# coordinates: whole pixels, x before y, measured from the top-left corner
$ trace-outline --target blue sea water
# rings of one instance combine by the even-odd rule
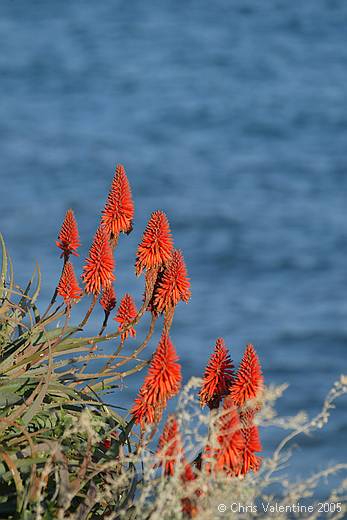
[[[80,267],[92,239],[117,162],[124,163],[131,183],[136,206],[135,232],[121,239],[116,255],[118,296],[130,290],[141,303],[143,281],[134,279],[133,265],[136,248],[151,210],[162,209],[168,214],[177,247],[183,249],[192,283],[192,302],[178,306],[171,336],[182,360],[185,380],[201,374],[217,336],[224,336],[236,363],[240,361],[245,344],[253,341],[262,361],[266,383],[291,385],[279,404],[280,413],[291,414],[304,409],[314,415],[331,385],[346,368],[347,314],[347,3],[339,0],[272,1],[157,1],[151,2],[2,0],[0,7],[0,178],[1,182],[0,227],[13,259],[18,282],[24,283],[38,260],[43,273],[42,308],[53,293],[61,263],[54,242],[67,207],[75,210],[83,243]],[[326,429],[300,441],[294,469],[287,471],[304,475],[346,457],[346,399],[341,399]],[[113,397],[115,404],[128,405],[142,379],[141,374]],[[280,437],[279,432],[263,433],[265,454],[270,452]],[[102,314],[97,315],[92,324],[95,328]]]

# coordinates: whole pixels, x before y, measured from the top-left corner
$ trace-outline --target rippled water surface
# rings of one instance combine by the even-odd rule
[[[191,278],[193,296],[190,304],[178,306],[172,336],[183,363],[185,379],[201,373],[216,337],[224,335],[235,361],[239,361],[246,342],[254,342],[261,358],[267,383],[288,382],[290,386],[280,404],[281,413],[289,414],[305,409],[314,414],[331,384],[346,367],[347,313],[347,6],[346,2],[314,0],[303,2],[198,1],[153,2],[11,1],[0,2],[0,71],[1,107],[0,130],[1,228],[13,258],[18,280],[24,282],[38,259],[43,271],[43,300],[49,300],[61,265],[54,242],[66,208],[75,208],[83,241],[82,261],[86,254],[117,162],[125,163],[136,203],[136,224],[132,236],[122,238],[117,254],[117,291],[120,297],[126,289],[135,293],[140,304],[143,283],[133,277],[134,252],[151,210],[161,208],[168,213],[177,247],[183,248]],[[327,429],[301,441],[296,466],[303,473],[342,458],[347,434],[346,400],[341,400]],[[142,375],[113,397],[115,402],[126,406],[132,399]],[[272,449],[279,436],[275,432],[263,434],[265,453]]]

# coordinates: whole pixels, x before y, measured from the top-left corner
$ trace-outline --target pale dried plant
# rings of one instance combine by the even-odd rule
[[[56,488],[55,496],[58,501],[57,519],[81,520],[90,518],[119,519],[177,520],[187,518],[182,511],[182,504],[188,500],[196,517],[202,520],[211,520],[217,518],[234,519],[239,516],[230,510],[230,503],[239,504],[244,507],[248,505],[248,512],[239,514],[241,519],[268,518],[268,514],[259,506],[256,512],[250,510],[252,504],[268,503],[286,507],[304,501],[314,507],[311,513],[280,512],[271,514],[271,518],[281,519],[302,518],[316,519],[320,517],[316,488],[320,481],[340,477],[340,484],[332,488],[325,502],[333,504],[341,503],[340,510],[324,512],[325,518],[343,519],[346,515],[347,463],[342,462],[325,468],[298,481],[289,479],[287,475],[293,448],[293,441],[297,436],[311,434],[326,425],[337,398],[347,393],[347,377],[342,375],[329,392],[318,414],[312,418],[307,418],[306,414],[299,413],[292,417],[278,418],[274,403],[284,392],[286,385],[266,387],[263,396],[263,407],[256,420],[261,429],[274,426],[284,430],[286,434],[270,456],[263,459],[260,470],[256,473],[249,472],[244,478],[228,477],[222,473],[216,474],[196,471],[196,479],[183,483],[181,478],[185,465],[183,460],[177,459],[174,476],[166,477],[158,465],[160,461],[156,455],[153,429],[143,433],[141,445],[134,434],[130,448],[122,449],[115,460],[96,467],[94,474],[83,475],[83,479],[93,479],[97,473],[104,476],[102,486],[90,486],[88,492],[76,512],[71,507],[73,496],[81,490],[69,480],[69,468],[57,470],[57,460],[61,466],[61,452],[58,443],[54,448],[41,473],[41,485],[34,510],[36,520],[47,519],[41,505],[45,498],[45,483],[48,479],[48,474],[55,472]],[[179,395],[175,413],[184,441],[185,460],[194,461],[208,443],[213,445],[217,412],[211,414],[202,412],[196,395],[201,384],[201,379],[192,378]],[[64,437],[68,438],[82,432],[86,433],[90,444],[101,441],[95,431],[95,418],[87,411],[66,430]],[[226,504],[226,512],[218,513],[218,504]]]

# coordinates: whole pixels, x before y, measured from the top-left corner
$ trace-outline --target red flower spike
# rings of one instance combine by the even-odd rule
[[[191,295],[190,290],[190,284],[182,252],[179,250],[174,250],[171,260],[167,267],[164,270],[154,295],[154,307],[158,312],[162,312],[176,306],[180,300],[187,302],[189,301]]]
[[[77,250],[80,245],[79,233],[77,223],[72,209],[69,209],[66,213],[63,223],[58,236],[58,240],[56,241],[56,245],[63,251],[61,256],[65,256],[66,261],[68,259],[70,254],[78,256]]]
[[[182,462],[183,454],[183,447],[179,429],[177,421],[174,416],[169,416],[162,433],[159,439],[157,453],[160,460],[159,466],[164,466],[164,476],[173,476],[175,471],[175,466],[178,461]]]
[[[239,409],[239,413],[242,424],[244,428],[248,427],[253,424],[253,421],[257,412],[261,409],[260,405],[258,405],[254,407],[249,407],[245,406]]]
[[[211,458],[211,456],[216,460],[212,467],[215,472],[223,471],[231,476],[236,475],[240,468],[242,461],[242,455],[245,445],[245,441],[241,431],[241,424],[237,409],[229,396],[224,401],[222,414],[217,419],[217,442],[215,447],[207,446],[203,458]],[[206,468],[210,471],[212,465],[209,463]]]
[[[139,276],[144,269],[158,269],[167,264],[170,260],[173,247],[173,243],[169,224],[165,213],[161,211],[157,211],[152,213],[146,228],[141,242],[138,247],[135,267],[136,275]]]
[[[218,408],[221,401],[228,393],[233,379],[233,370],[234,366],[232,362],[223,338],[218,338],[215,347],[214,352],[211,356],[205,370],[202,386],[199,394],[202,407],[206,404],[211,408],[209,409]]]
[[[186,463],[188,464],[185,464],[184,470],[181,476],[182,481],[184,482],[188,482],[193,481],[197,478],[197,474],[194,471],[191,465],[192,464]]]
[[[134,215],[134,204],[132,198],[131,190],[123,164],[118,164],[115,173],[111,187],[105,207],[102,213],[102,221],[106,230],[109,235],[117,236],[120,232],[129,233],[132,231],[132,222]]]
[[[190,485],[197,477],[190,464],[185,461],[183,445],[177,421],[174,416],[169,416],[169,417],[159,440],[157,454],[160,461],[159,466],[164,465],[164,476],[174,476],[177,464],[183,464],[184,468],[180,476],[180,479],[183,485]],[[198,510],[195,499],[188,496],[181,499],[182,512],[191,519],[198,515]],[[195,497],[199,497],[202,493],[200,489],[195,489],[194,492]]]
[[[162,335],[156,350],[152,358],[147,375],[132,408],[131,412],[137,424],[139,424],[143,427],[147,424],[158,422],[165,407],[168,400],[178,393],[181,383],[181,366],[177,363],[178,358],[174,347],[168,335]]]
[[[89,255],[83,268],[83,272],[82,277],[85,284],[85,292],[96,295],[100,293],[101,289],[109,286],[115,278],[113,272],[115,263],[114,262],[113,253],[105,229],[100,225],[95,235],[94,240],[89,251]]]
[[[82,295],[82,291],[78,284],[74,271],[72,263],[68,260],[65,264],[57,289],[57,294],[63,298],[66,305],[71,305],[72,300],[79,299]]]
[[[100,304],[104,310],[107,315],[109,315],[111,311],[115,308],[116,304],[116,294],[114,288],[112,284],[108,285],[110,286],[105,287],[105,288],[102,293],[102,295],[100,299]]]
[[[137,336],[134,327],[126,328],[136,317],[138,312],[134,301],[130,294],[125,294],[122,299],[116,316],[114,320],[120,323],[118,330],[120,332],[122,332],[121,336],[121,339],[124,340],[130,335],[133,337]],[[127,329],[123,332],[122,331],[125,329]]]
[[[258,452],[262,452],[262,448],[260,440],[257,426],[253,424],[250,426],[241,430],[244,439],[245,445],[242,455],[242,464],[239,470],[238,474],[245,475],[251,470],[255,472],[259,470],[261,463],[261,458],[254,453]]]
[[[259,398],[262,390],[263,380],[260,363],[253,345],[249,344],[247,346],[236,377],[233,383],[230,391],[230,395],[237,406],[243,406],[247,401]]]

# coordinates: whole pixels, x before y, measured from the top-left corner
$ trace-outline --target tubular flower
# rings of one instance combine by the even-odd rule
[[[95,235],[94,240],[89,251],[89,255],[83,268],[83,272],[82,277],[85,284],[85,292],[96,295],[100,293],[101,289],[109,286],[115,278],[113,273],[114,263],[113,253],[109,243],[107,234],[103,226],[99,226]]]
[[[102,213],[102,221],[106,230],[109,235],[117,236],[121,232],[130,233],[132,230],[132,222],[134,215],[134,204],[132,198],[131,190],[127,176],[123,165],[119,164],[118,163],[105,207]]]
[[[116,294],[114,288],[112,284],[110,284],[110,285],[104,288],[100,300],[100,304],[104,310],[107,315],[109,315],[111,311],[115,308],[116,304]]]
[[[77,250],[80,245],[79,233],[77,223],[72,209],[69,209],[66,213],[63,223],[58,236],[58,240],[56,241],[56,245],[63,251],[61,255],[67,260],[70,254],[78,256]]]
[[[214,352],[210,358],[206,368],[202,385],[199,395],[201,404],[203,407],[206,403],[210,409],[218,408],[221,400],[228,394],[233,378],[233,370],[234,366],[231,360],[223,338],[218,338],[215,347]]]
[[[137,309],[134,301],[131,295],[126,293],[123,297],[120,304],[115,320],[120,323],[118,330],[120,332],[122,332],[121,336],[121,340],[125,340],[130,334],[132,337],[136,336],[136,332],[133,327],[127,328],[130,323],[134,320],[137,315]],[[127,329],[123,332],[122,331],[125,329]]]
[[[225,400],[223,406],[223,414],[218,418],[217,433],[217,447],[212,452],[215,461],[214,470],[217,471],[223,471],[230,475],[235,475],[239,471],[242,460],[242,455],[245,445],[245,441],[241,429],[241,424],[238,412],[236,407],[229,396]],[[211,453],[211,448],[206,451]]]
[[[57,288],[57,294],[63,298],[66,305],[71,305],[72,300],[78,299],[82,296],[82,291],[78,284],[74,271],[72,263],[68,261],[64,264],[64,268]]]
[[[167,264],[170,260],[173,247],[173,243],[168,220],[164,212],[160,211],[154,211],[149,220],[141,241],[138,247],[135,267],[136,275],[139,276],[144,269],[158,269]]]
[[[182,461],[183,457],[183,447],[178,425],[177,421],[174,416],[169,416],[162,433],[159,439],[157,453],[160,461],[159,466],[164,465],[164,476],[173,476],[175,471],[175,466],[177,462]]]
[[[262,448],[260,440],[257,426],[253,424],[250,426],[241,430],[245,445],[242,454],[242,463],[239,470],[238,474],[242,475],[246,475],[248,471],[252,470],[255,472],[259,470],[261,463],[261,458],[254,453],[258,452],[262,452]]]
[[[181,369],[179,364],[177,363],[178,359],[175,349],[168,335],[162,335],[156,350],[152,358],[147,375],[132,408],[131,412],[137,424],[140,423],[142,427],[146,424],[150,424],[159,421],[168,399],[177,394],[181,384]]]
[[[237,374],[230,391],[230,395],[237,406],[243,406],[246,402],[246,401],[259,398],[262,390],[263,379],[261,371],[261,367],[253,345],[249,344],[247,346]]]
[[[180,250],[174,250],[171,260],[167,267],[164,270],[160,281],[154,295],[154,307],[158,312],[162,312],[176,306],[180,300],[188,302],[190,298],[190,282],[188,277],[183,255]]]

